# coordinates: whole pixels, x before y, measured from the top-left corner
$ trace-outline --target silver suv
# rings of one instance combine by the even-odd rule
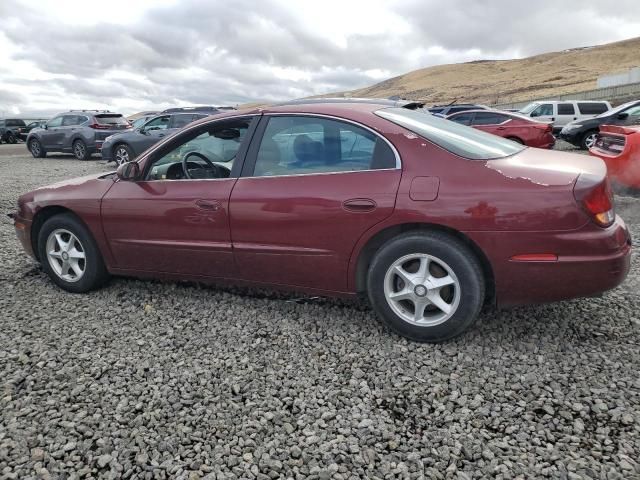
[[[28,148],[34,157],[41,158],[52,152],[71,153],[79,160],[88,160],[92,154],[100,152],[105,138],[128,129],[132,126],[123,115],[107,111],[95,110],[73,110],[56,116],[39,128],[33,129],[27,137],[26,142]]]

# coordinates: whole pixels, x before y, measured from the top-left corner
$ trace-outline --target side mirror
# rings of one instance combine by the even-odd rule
[[[48,125],[45,123],[41,125],[41,128],[45,130],[49,129],[48,128]]]
[[[617,114],[617,119],[623,120],[629,117],[629,114],[626,112],[622,112]]]
[[[539,112],[535,111],[533,112],[531,112],[530,117],[536,117],[540,116]]]
[[[129,162],[123,164],[118,167],[116,173],[119,179],[126,181],[132,181],[136,179],[140,174],[140,170],[139,166],[137,162]]]

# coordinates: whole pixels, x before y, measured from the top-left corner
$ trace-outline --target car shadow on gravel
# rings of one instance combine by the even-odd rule
[[[621,313],[609,307],[614,301],[607,299],[608,293],[600,297],[586,298],[532,306],[499,309],[494,307],[485,307],[473,327],[460,336],[443,344],[484,346],[495,344],[505,347],[521,343],[543,345],[554,350],[574,349],[576,344],[601,343],[605,340],[618,340],[624,338],[629,341],[630,333],[628,326],[633,324],[613,318]],[[369,337],[372,333],[386,337],[391,341],[418,345],[394,333],[380,322],[365,297],[356,299],[309,296],[279,290],[188,282],[173,282],[115,277],[107,288],[115,290],[118,297],[134,295],[138,298],[144,298],[145,294],[155,292],[157,285],[171,285],[177,297],[188,292],[212,292],[232,295],[239,304],[245,301],[263,300],[281,305],[280,313],[296,315],[301,311],[318,315],[314,330],[316,334],[327,329],[327,337],[354,339],[354,330],[362,330],[362,337]],[[349,321],[335,320],[332,314],[338,312]],[[30,276],[38,274],[37,268],[24,273]],[[302,332],[310,326],[306,323],[300,326]],[[326,310],[324,315],[319,310]],[[639,295],[636,303],[640,303]],[[41,273],[45,282],[46,277]]]

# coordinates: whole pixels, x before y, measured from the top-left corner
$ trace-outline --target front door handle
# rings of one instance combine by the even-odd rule
[[[499,126],[501,127],[497,127],[497,130],[505,130],[506,128],[507,127]]]
[[[377,205],[372,199],[362,198],[355,198],[353,199],[349,199],[343,202],[343,208],[348,211],[357,212],[370,212],[376,209]]]
[[[167,134],[162,133],[157,135],[159,136],[157,137],[163,137]]]
[[[197,208],[201,210],[212,211],[216,211],[220,209],[221,205],[219,202],[215,201],[201,199],[197,200],[196,200],[195,204]]]

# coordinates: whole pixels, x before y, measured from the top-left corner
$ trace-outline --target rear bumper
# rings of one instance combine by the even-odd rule
[[[494,271],[496,295],[496,303],[500,306],[520,305],[552,302],[574,298],[593,296],[614,288],[623,282],[629,272],[631,255],[631,239],[628,229],[621,218],[617,217],[613,225],[605,230],[591,223],[578,230],[570,232],[531,232],[513,233],[504,239],[504,244],[500,246],[501,258],[490,258]],[[511,257],[524,253],[557,253],[557,261],[512,261]],[[494,250],[496,241],[494,236],[493,245]],[[482,247],[483,239],[478,243]]]

